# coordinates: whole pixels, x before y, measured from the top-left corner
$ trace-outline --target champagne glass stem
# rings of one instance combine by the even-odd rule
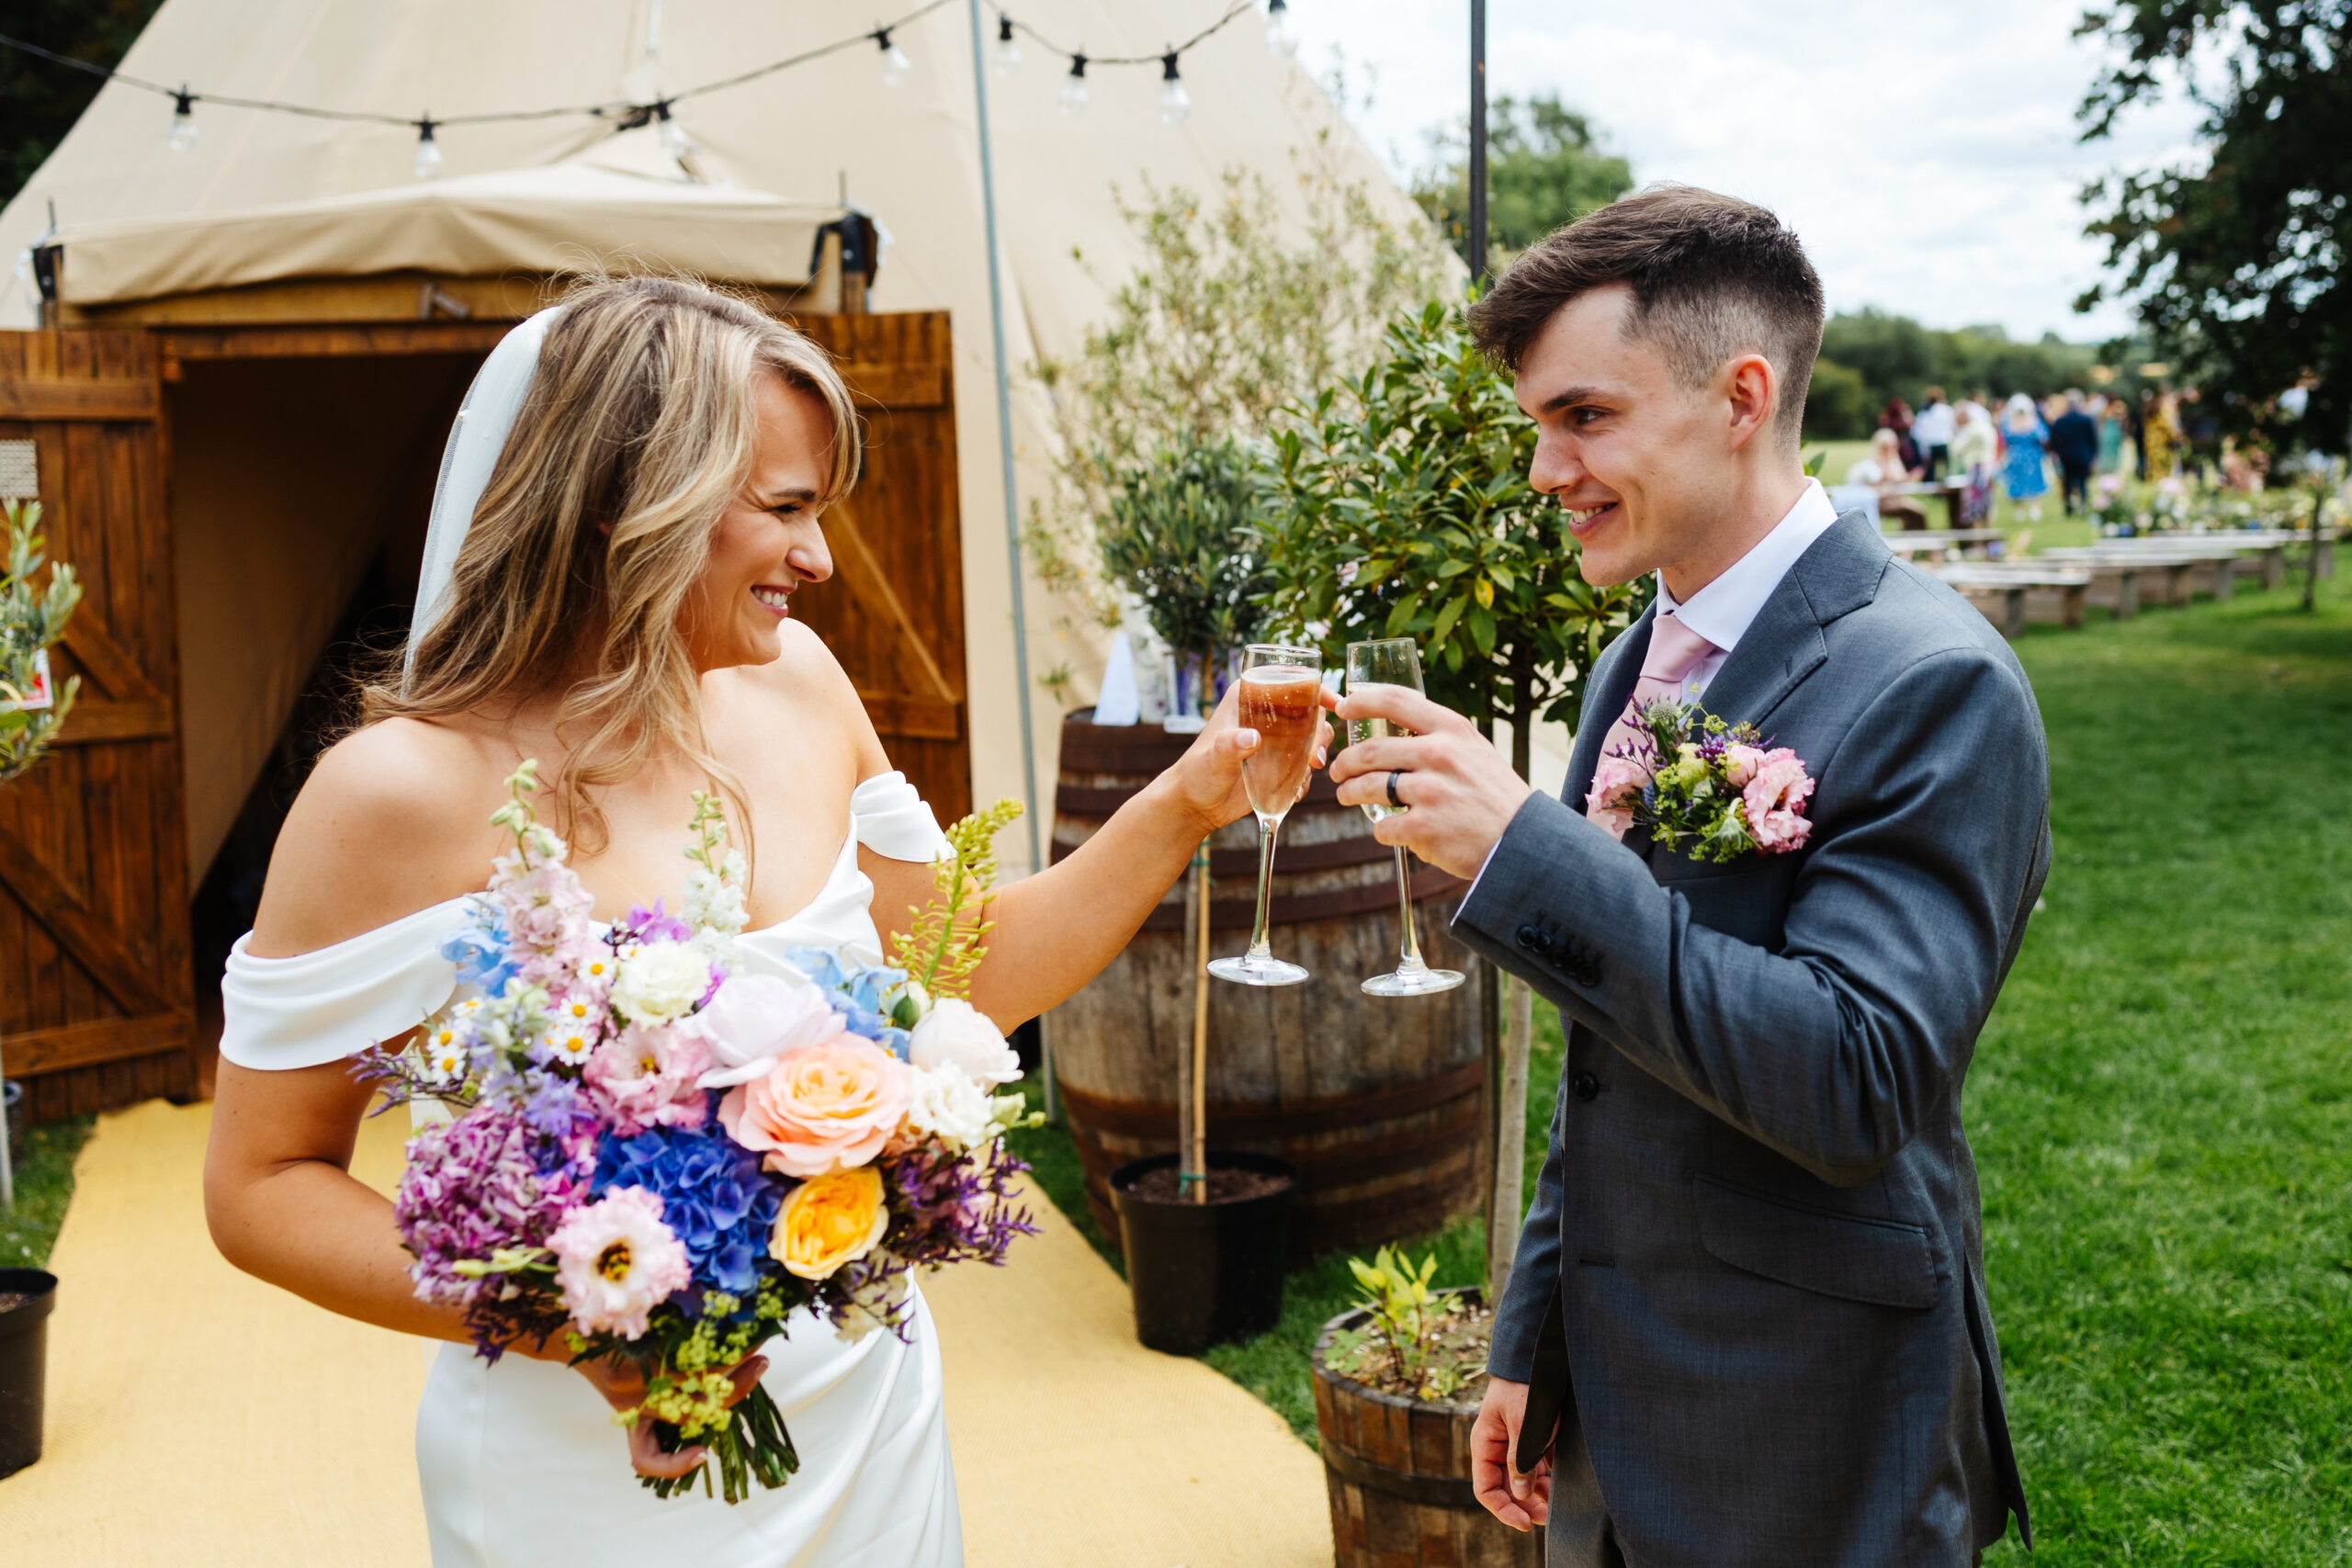
[[[1258,819],[1261,834],[1259,878],[1254,929],[1249,953],[1252,958],[1271,956],[1269,939],[1271,874],[1277,832],[1283,818],[1259,813]]]
[[[1396,845],[1395,851],[1399,893],[1403,940],[1399,967],[1400,973],[1423,969],[1425,965],[1419,950],[1415,918],[1411,897],[1407,851],[1402,845]]]

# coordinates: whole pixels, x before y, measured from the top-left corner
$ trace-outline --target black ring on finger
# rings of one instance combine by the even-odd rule
[[[1406,808],[1398,795],[1397,784],[1402,770],[1394,770],[1387,774],[1386,789],[1387,797],[1392,807],[1401,810]]]

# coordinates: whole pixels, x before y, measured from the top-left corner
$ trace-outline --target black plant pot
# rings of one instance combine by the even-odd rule
[[[1149,1348],[1173,1354],[1194,1355],[1212,1344],[1261,1334],[1275,1326],[1281,1313],[1283,1270],[1298,1173],[1295,1167],[1278,1158],[1239,1152],[1210,1151],[1209,1169],[1251,1171],[1282,1179],[1283,1185],[1271,1192],[1234,1201],[1205,1203],[1149,1198],[1133,1190],[1148,1172],[1176,1168],[1179,1156],[1170,1153],[1131,1162],[1113,1172],[1108,1188],[1119,1218],[1139,1342]]]
[[[0,1299],[19,1294],[27,1299],[0,1311],[0,1478],[37,1462],[42,1452],[45,1376],[46,1325],[54,1305],[58,1279],[46,1271],[33,1269],[0,1269]]]

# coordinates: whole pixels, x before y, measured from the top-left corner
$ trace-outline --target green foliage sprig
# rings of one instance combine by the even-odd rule
[[[993,842],[998,833],[1023,814],[1022,803],[1007,798],[963,818],[944,830],[950,848],[934,864],[935,897],[926,907],[910,911],[915,916],[909,933],[893,938],[894,963],[933,997],[969,998],[971,977],[986,956],[985,939],[994,927],[987,916],[998,869]]]
[[[1321,391],[1295,428],[1276,436],[1275,505],[1266,529],[1268,565],[1276,583],[1268,606],[1280,625],[1320,626],[1327,657],[1337,659],[1349,640],[1411,636],[1422,643],[1425,685],[1434,700],[1471,716],[1507,722],[1514,728],[1514,761],[1525,771],[1524,739],[1538,717],[1576,723],[1586,675],[1600,650],[1640,613],[1646,586],[1593,587],[1581,578],[1579,549],[1559,504],[1527,484],[1537,431],[1515,403],[1509,376],[1472,345],[1461,310],[1434,303],[1389,325],[1381,359],[1350,387]]]
[[[79,677],[70,678],[53,691],[51,705],[44,709],[20,706],[36,682],[38,656],[61,639],[83,592],[70,566],[61,563],[51,568],[46,588],[36,588],[31,580],[45,563],[42,537],[37,531],[41,513],[40,503],[8,501],[2,508],[9,534],[6,576],[0,576],[0,784],[12,780],[28,770],[48,749],[71,710],[79,689]]]
[[[1183,660],[1206,671],[1222,653],[1255,640],[1261,617],[1258,602],[1271,588],[1254,524],[1256,492],[1250,452],[1235,439],[1204,440],[1187,433],[1128,472],[1097,532],[1107,576],[1136,597],[1155,634]]]
[[[1348,1263],[1361,1292],[1355,1306],[1367,1314],[1363,1327],[1336,1335],[1326,1359],[1330,1369],[1389,1392],[1418,1399],[1445,1400],[1459,1393],[1483,1371],[1491,1327],[1491,1316],[1470,1297],[1430,1289],[1439,1263],[1434,1251],[1419,1264],[1384,1246],[1370,1264],[1353,1258]]]

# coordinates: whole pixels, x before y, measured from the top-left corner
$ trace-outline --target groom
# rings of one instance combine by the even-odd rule
[[[1546,1523],[1548,1562],[1669,1568],[1862,1568],[1967,1564],[2027,1509],[2008,1437],[1982,1255],[1979,1191],[1960,1110],[1972,1049],[2020,941],[2049,863],[2044,735],[2026,675],[1984,619],[1951,591],[1890,554],[1865,515],[1838,515],[1801,467],[1798,430],[1825,313],[1820,282],[1794,236],[1758,207],[1690,188],[1655,188],[1590,214],[1526,251],[1473,314],[1480,344],[1515,369],[1517,400],[1540,432],[1529,481],[1559,500],[1592,583],[1658,574],[1657,604],[1596,663],[1563,799],[1534,795],[1465,719],[1396,687],[1349,695],[1342,716],[1385,716],[1414,735],[1348,747],[1331,765],[1341,802],[1401,801],[1378,836],[1475,883],[1453,930],[1561,1008],[1567,1049],[1548,1155],[1498,1314],[1473,1458],[1478,1496],[1506,1524]],[[1816,782],[1802,851],[1702,863],[1589,818],[1585,800],[1602,754],[1622,743],[1630,701],[1672,694],[1792,750]]]

